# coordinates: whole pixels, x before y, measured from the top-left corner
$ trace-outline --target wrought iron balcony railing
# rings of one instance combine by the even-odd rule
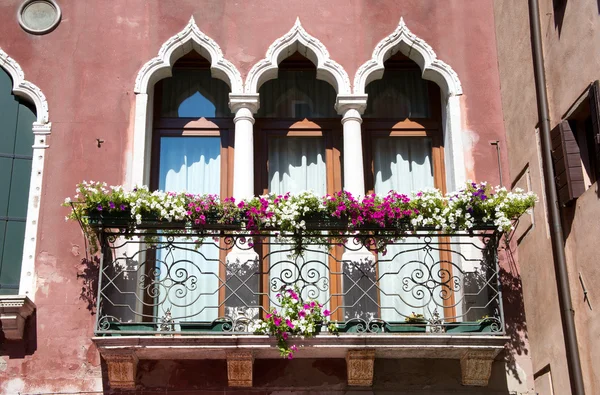
[[[331,311],[331,320],[337,324],[341,337],[346,333],[397,333],[502,335],[504,326],[497,254],[500,234],[492,229],[483,227],[470,233],[446,235],[424,231],[402,235],[403,239],[388,245],[386,255],[371,252],[362,246],[380,237],[389,238],[394,229],[365,230],[354,233],[345,245],[333,244],[328,245],[312,244],[310,238],[302,239],[302,255],[296,255],[298,245],[279,240],[276,230],[253,235],[232,229],[214,228],[174,230],[158,224],[125,228],[106,221],[95,225],[101,247],[100,276],[98,286],[96,336],[106,336],[180,334],[248,334],[248,323],[264,316],[272,308],[277,308],[276,294],[285,287],[296,286],[304,300],[315,299]],[[303,237],[301,231],[294,237]]]

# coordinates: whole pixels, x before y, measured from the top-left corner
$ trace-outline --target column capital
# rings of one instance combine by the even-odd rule
[[[232,112],[236,114],[239,109],[245,108],[249,110],[253,114],[257,112],[260,106],[259,98],[259,94],[235,94],[229,93],[229,106]]]
[[[364,113],[367,105],[367,100],[368,94],[362,94],[358,95],[337,95],[336,101],[335,108],[339,115],[343,115],[350,110],[356,110],[359,115]]]

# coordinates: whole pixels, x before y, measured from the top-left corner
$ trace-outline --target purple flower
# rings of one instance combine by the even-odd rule
[[[103,209],[102,205],[100,203],[99,205],[98,203],[97,208],[98,211],[102,211]]]
[[[115,207],[115,206],[114,202],[110,201],[109,204],[110,209],[114,209]]]
[[[481,200],[486,200],[487,198],[487,196],[483,194],[482,196],[481,194]]]
[[[120,210],[123,211],[125,211],[127,207],[123,204],[120,205]]]

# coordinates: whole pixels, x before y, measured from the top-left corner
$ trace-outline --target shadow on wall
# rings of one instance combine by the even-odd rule
[[[80,300],[85,301],[87,305],[86,307],[93,316],[96,312],[99,274],[100,260],[98,256],[94,256],[90,258],[87,256],[81,260],[81,265],[77,277],[82,280],[82,285],[80,297]]]
[[[34,311],[30,317],[26,321],[22,340],[8,340],[6,339],[0,322],[0,356],[7,356],[11,359],[21,359],[26,356],[33,355],[37,349],[37,320],[36,315],[37,311]]]
[[[566,9],[567,0],[553,0],[553,14],[555,27],[558,31],[559,38],[560,38]],[[599,8],[600,6],[600,0],[598,0]]]
[[[516,356],[527,356],[529,352],[527,345],[527,328],[522,289],[522,283],[518,273],[516,262],[512,251],[514,247],[511,244],[511,240],[507,240],[505,246],[500,250],[504,252],[505,260],[508,264],[508,271],[505,267],[500,269],[500,280],[502,285],[503,299],[503,305],[505,320],[506,333],[511,338],[505,348],[505,357],[507,374],[512,374],[515,379],[521,384],[523,377],[520,375],[516,360]]]

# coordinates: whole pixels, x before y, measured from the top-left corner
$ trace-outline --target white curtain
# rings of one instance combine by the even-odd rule
[[[427,81],[422,78],[420,70],[390,70],[386,69],[382,79],[376,80],[368,84],[366,88],[366,92],[369,98],[367,107],[365,111],[364,118],[392,118],[396,119],[413,118],[426,118],[430,117],[430,107]]]
[[[434,289],[433,295],[424,285],[430,277],[435,281],[441,281],[438,274],[439,264],[439,251],[423,251],[424,244],[416,244],[417,238],[408,238],[405,245],[388,246],[387,255],[379,254],[378,273],[380,293],[381,318],[389,322],[404,322],[405,318],[413,313],[422,314],[427,318],[431,317],[435,309],[443,317],[442,301],[439,296],[440,289]],[[374,139],[373,144],[375,183],[375,192],[380,195],[386,194],[391,190],[406,194],[422,189],[434,187],[434,182],[431,152],[431,140],[427,138],[389,137]]]
[[[297,193],[304,191],[312,191],[321,197],[327,193],[327,185],[324,140],[319,137],[281,137],[270,139],[269,144],[269,191],[276,194]],[[315,299],[324,305],[328,301],[329,287],[327,249],[316,246],[308,246],[312,251],[307,251],[301,256],[296,258],[290,257],[290,251],[275,252],[288,247],[279,247],[271,246],[270,265],[271,302],[275,302],[279,287],[289,285],[297,280],[299,287],[303,288],[302,297]]]
[[[219,251],[216,245],[209,244],[195,250],[193,244],[185,249],[160,249],[157,253],[157,266],[159,270],[161,283],[160,292],[156,302],[158,306],[156,314],[160,319],[169,310],[175,322],[188,321],[211,321],[218,317],[219,297],[218,293],[219,281]],[[196,194],[220,194],[220,137],[162,137],[160,147],[159,189],[177,192],[184,191]],[[211,242],[210,237],[204,240]]]

